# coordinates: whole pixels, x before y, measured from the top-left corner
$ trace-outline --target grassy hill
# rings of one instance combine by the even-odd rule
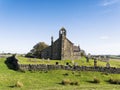
[[[27,71],[25,72],[20,72],[12,70],[7,68],[6,64],[4,63],[6,59],[7,58],[0,58],[0,90],[118,90],[120,89],[120,85],[115,84],[111,84],[107,82],[110,78],[116,79],[120,79],[120,75],[118,74],[109,74],[98,72],[85,72],[75,71],[59,70],[44,71],[34,72]],[[67,80],[78,82],[78,85],[62,85],[61,82],[65,79],[69,79]],[[14,87],[16,83],[18,81],[24,85],[21,87]],[[100,83],[96,84],[97,83],[92,83],[92,82],[94,78],[96,78],[100,80]],[[22,63],[28,63],[26,61]],[[54,64],[55,61],[51,62]],[[26,59],[28,58],[23,58]],[[20,56],[19,58],[21,58]],[[35,61],[34,63],[36,63]],[[44,61],[43,63],[45,63]],[[80,63],[82,63],[81,61]]]

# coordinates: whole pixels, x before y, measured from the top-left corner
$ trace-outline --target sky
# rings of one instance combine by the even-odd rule
[[[45,42],[45,43],[50,45],[51,40],[50,40],[52,35],[53,36],[55,41],[59,36],[59,31],[63,26],[67,31],[67,38],[72,41],[75,45],[80,45],[80,48],[86,51],[86,53],[97,54],[95,55],[102,54],[110,54],[119,55],[120,53],[120,0],[0,0],[0,53],[4,52],[7,53],[26,53],[30,51],[36,43],[41,42]]]

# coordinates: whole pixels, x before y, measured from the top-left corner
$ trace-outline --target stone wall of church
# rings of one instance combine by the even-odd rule
[[[52,50],[52,59],[60,60],[61,58],[61,40],[59,39],[57,40],[53,43]]]
[[[74,52],[73,55],[74,60],[79,60],[81,57],[81,52]]]
[[[64,40],[63,44],[64,43],[63,51],[64,50],[63,52],[64,56],[63,57],[65,58],[62,58],[66,60],[69,59],[73,59],[73,45],[65,36]]]

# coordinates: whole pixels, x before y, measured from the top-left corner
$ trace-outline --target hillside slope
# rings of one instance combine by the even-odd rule
[[[120,79],[120,75],[118,74],[108,74],[97,72],[81,72],[75,71],[77,72],[61,70],[47,71],[31,72],[32,71],[20,72],[9,69],[8,68],[4,62],[5,62],[6,58],[0,58],[0,90],[33,90],[94,90],[118,90],[120,89],[120,85],[110,84],[107,82],[111,77],[116,79]],[[76,81],[80,84],[78,85],[61,85],[61,81],[64,79],[70,79],[72,81]],[[91,83],[95,77],[99,79],[100,80],[100,84]],[[16,82],[20,81],[23,85],[22,87],[14,87],[16,83]]]

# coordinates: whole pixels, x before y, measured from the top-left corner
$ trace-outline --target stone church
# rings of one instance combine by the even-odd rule
[[[81,53],[85,51],[81,50],[79,46],[74,46],[74,44],[66,37],[67,33],[65,29],[66,28],[61,28],[59,32],[59,38],[55,41],[53,41],[53,37],[51,37],[51,45],[50,46],[46,48],[41,51],[41,58],[47,59],[50,58],[48,59],[61,60],[67,60],[80,59],[81,57]]]

